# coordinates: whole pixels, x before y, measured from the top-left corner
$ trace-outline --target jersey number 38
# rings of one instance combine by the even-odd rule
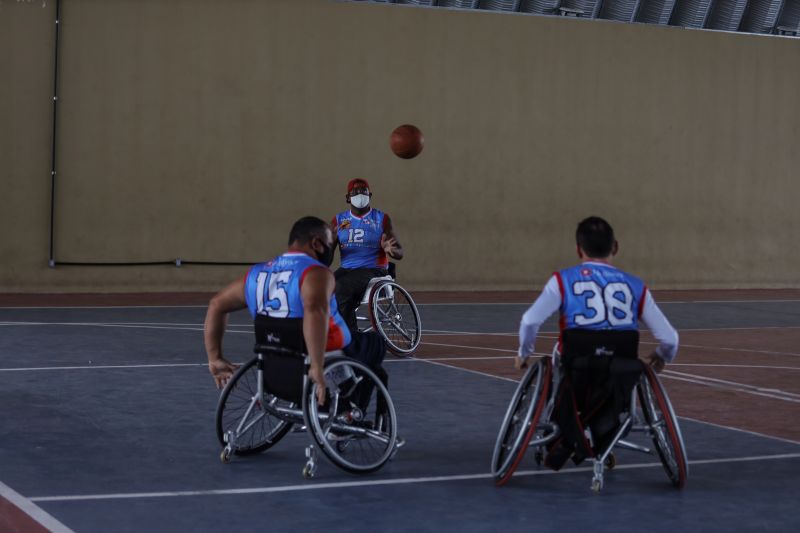
[[[634,302],[632,292],[628,284],[619,282],[608,283],[604,288],[594,281],[580,281],[573,284],[572,289],[575,297],[585,297],[586,314],[575,314],[574,319],[577,326],[588,326],[601,323],[607,319],[611,326],[624,326],[632,324],[634,317],[633,306]]]

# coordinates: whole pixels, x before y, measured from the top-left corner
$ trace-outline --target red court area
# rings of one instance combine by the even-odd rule
[[[709,329],[679,328],[680,348],[677,360],[664,371],[662,378],[678,415],[703,421],[792,440],[800,442],[800,428],[789,421],[800,418],[800,327],[761,326]],[[426,333],[417,357],[429,359],[440,359],[450,365],[517,380],[521,373],[512,367],[518,337],[507,332],[495,334],[459,335]],[[731,302],[800,300],[800,290],[733,290],[653,291],[657,302]],[[537,293],[428,293],[417,298],[418,302],[499,303],[531,303]],[[558,336],[557,332],[542,333],[536,352],[543,354],[551,353]],[[640,354],[656,347],[649,333],[643,332]]]

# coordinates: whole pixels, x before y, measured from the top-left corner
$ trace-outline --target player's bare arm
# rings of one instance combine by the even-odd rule
[[[244,277],[231,283],[220,291],[210,300],[204,324],[204,342],[208,360],[209,370],[218,389],[222,389],[238,367],[225,359],[222,352],[222,341],[226,326],[228,313],[246,308],[246,302],[244,294]]]
[[[333,274],[327,268],[312,268],[306,275],[301,288],[301,296],[303,300],[304,313],[303,318],[303,333],[311,363],[308,376],[317,384],[317,400],[320,405],[324,403],[326,394],[323,368],[324,364],[324,357],[327,340],[330,311],[329,303],[334,290],[335,283]]]
[[[381,237],[381,246],[385,253],[392,259],[397,260],[401,260],[404,254],[402,246],[399,242],[393,228],[392,222],[388,215],[385,214],[384,231]]]

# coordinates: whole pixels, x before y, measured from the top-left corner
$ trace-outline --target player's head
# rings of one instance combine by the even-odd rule
[[[289,246],[294,248],[312,252],[316,255],[317,260],[328,266],[332,263],[334,252],[332,232],[328,224],[319,218],[312,216],[306,216],[296,221],[292,227],[289,236]]]
[[[618,249],[618,245],[615,239],[613,229],[607,221],[599,217],[591,216],[581,221],[578,225],[576,232],[576,242],[578,249],[578,254],[581,258],[604,259],[616,254]]]
[[[349,180],[347,187],[346,202],[350,204],[357,209],[363,209],[368,206],[372,195],[369,184],[366,179],[359,178]]]

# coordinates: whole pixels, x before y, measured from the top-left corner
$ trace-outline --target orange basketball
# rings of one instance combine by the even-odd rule
[[[415,125],[405,124],[394,129],[390,138],[390,146],[393,153],[399,157],[405,159],[410,159],[415,157],[423,150],[424,140],[422,133]]]

